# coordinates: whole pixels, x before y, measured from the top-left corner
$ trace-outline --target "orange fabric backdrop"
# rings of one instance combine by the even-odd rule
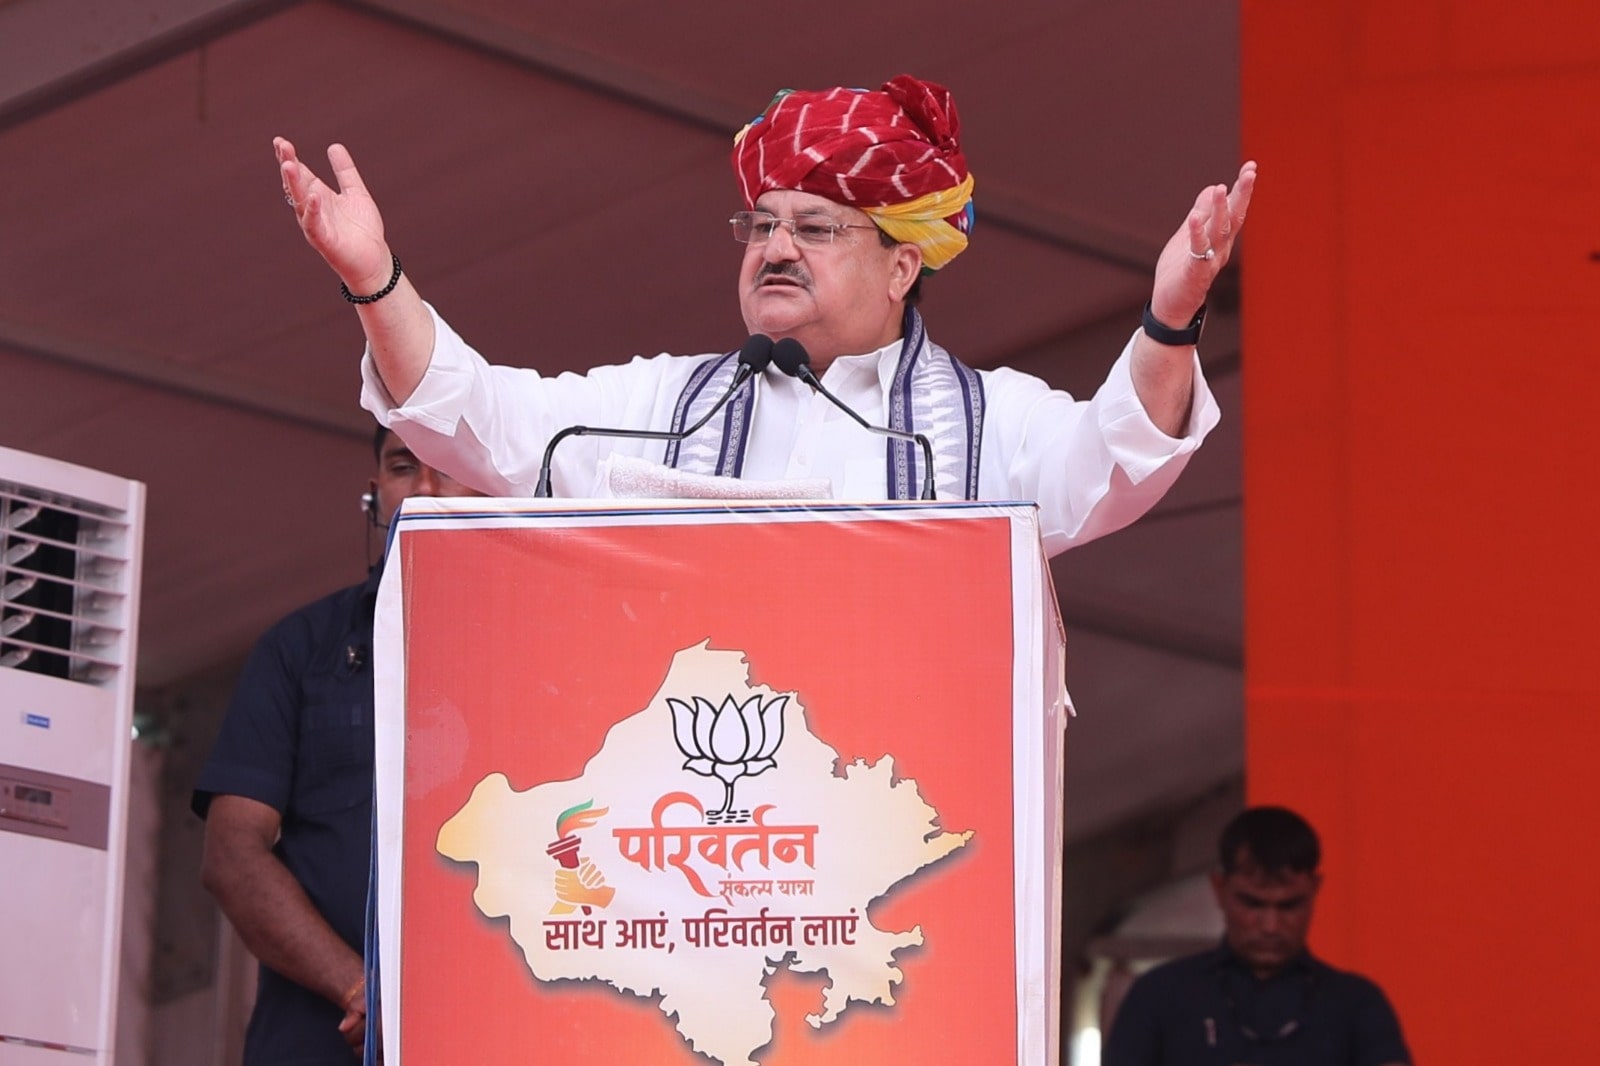
[[[1600,747],[1600,677],[1593,666],[1600,608],[1600,508],[1592,481],[1600,460],[1594,415],[1600,383],[1600,6],[1590,0],[1285,3],[1247,0],[1242,5],[1243,151],[1261,162],[1261,181],[1246,237],[1244,336],[1248,785],[1251,802],[1283,802],[1303,810],[1324,833],[1328,879],[1312,943],[1326,958],[1379,979],[1395,1001],[1418,1063],[1600,1062],[1600,1014],[1593,1009],[1593,961],[1600,952],[1600,797],[1591,763]]]

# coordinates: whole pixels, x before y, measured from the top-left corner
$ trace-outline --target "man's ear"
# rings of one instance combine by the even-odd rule
[[[1209,881],[1216,901],[1219,908],[1224,907],[1225,897],[1225,878],[1221,868],[1213,868],[1209,873]]]
[[[890,283],[890,294],[896,302],[903,301],[907,293],[921,274],[923,260],[920,247],[910,243],[898,243],[892,252]]]

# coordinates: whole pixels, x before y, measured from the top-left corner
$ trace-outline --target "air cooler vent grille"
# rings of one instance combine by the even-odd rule
[[[108,684],[126,667],[129,558],[128,526],[121,515],[110,508],[0,479],[0,668],[28,671],[95,685]]]

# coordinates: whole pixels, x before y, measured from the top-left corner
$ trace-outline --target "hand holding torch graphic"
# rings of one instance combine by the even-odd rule
[[[591,800],[560,813],[556,822],[557,839],[550,843],[545,850],[561,865],[555,875],[556,903],[551,906],[550,914],[569,914],[581,906],[584,914],[591,914],[594,907],[607,908],[615,895],[615,889],[606,886],[604,875],[594,863],[580,854],[581,840],[576,831],[592,827],[608,812],[608,808],[595,808]]]

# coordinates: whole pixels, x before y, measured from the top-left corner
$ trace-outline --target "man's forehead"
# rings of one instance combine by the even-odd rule
[[[386,460],[397,457],[415,458],[414,454],[407,444],[400,438],[391,432],[386,438],[381,450],[381,459]]]
[[[821,196],[796,190],[771,190],[759,196],[755,203],[756,209],[786,217],[805,215],[825,215],[837,218],[864,213]]]
[[[1313,872],[1288,869],[1268,870],[1254,863],[1241,865],[1225,878],[1229,887],[1255,895],[1266,896],[1289,895],[1303,893],[1315,885],[1318,876]]]

